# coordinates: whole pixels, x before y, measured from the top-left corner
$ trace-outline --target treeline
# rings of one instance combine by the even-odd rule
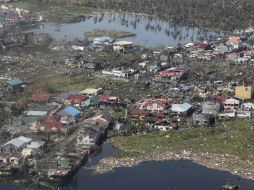
[[[144,13],[157,16],[163,19],[172,20],[173,22],[180,23],[209,27],[227,30],[231,30],[237,28],[254,24],[254,0],[187,0],[41,0],[45,2],[64,3],[70,3],[97,8],[102,9],[100,8],[119,10],[140,13]]]

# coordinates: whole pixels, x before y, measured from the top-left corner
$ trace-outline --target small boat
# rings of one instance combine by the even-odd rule
[[[237,190],[240,186],[239,185],[235,185],[228,183],[223,186],[222,187],[223,189],[230,190]]]

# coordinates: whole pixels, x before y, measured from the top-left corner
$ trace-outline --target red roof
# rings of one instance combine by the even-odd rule
[[[42,122],[43,126],[47,128],[48,129],[57,128],[57,129],[63,126],[60,122],[60,116],[52,116],[45,118]]]
[[[208,44],[206,43],[201,43],[195,46],[198,48],[201,49],[206,49],[208,46]]]
[[[106,95],[102,95],[99,97],[101,102],[107,102],[114,101],[118,101],[119,99],[119,97]]]
[[[239,44],[241,41],[239,37],[233,37],[235,36],[231,37],[228,38],[228,42],[235,44]]]
[[[162,71],[159,73],[161,76],[166,77],[171,76],[179,78],[183,75],[184,71],[185,70],[180,69],[176,69],[172,70],[171,69],[167,69],[167,70]]]
[[[145,115],[149,114],[149,112],[135,108],[134,109],[130,111],[130,115],[135,116],[147,116]]]
[[[225,102],[226,99],[228,99],[224,96],[220,96],[216,97],[216,100],[221,103]]]
[[[111,101],[110,100],[110,96],[106,95],[101,95],[100,97],[100,101],[105,102]]]
[[[70,97],[69,95],[69,100],[75,103],[79,103],[86,100],[88,97],[81,95],[71,95]]]
[[[159,118],[164,118],[164,115],[161,113],[153,113],[152,115]]]
[[[32,96],[32,100],[35,101],[48,101],[51,97],[51,95],[47,93],[43,92],[39,93],[38,93]]]

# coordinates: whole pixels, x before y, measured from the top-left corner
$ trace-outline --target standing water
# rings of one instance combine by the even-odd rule
[[[110,190],[144,190],[156,190],[154,189],[163,190],[220,190],[222,185],[229,181],[235,184],[240,184],[240,190],[254,190],[254,181],[241,178],[228,172],[211,169],[194,163],[190,161],[154,161],[142,163],[138,166],[130,168],[119,168],[112,172],[103,174],[94,175],[92,171],[88,168],[97,164],[98,164],[99,160],[113,154],[119,151],[110,144],[106,143],[103,146],[101,153],[94,157],[83,166],[71,180],[68,185],[59,188],[62,190],[103,190],[101,189]],[[27,186],[9,185],[0,185],[0,190],[19,190],[24,189],[49,190],[46,188],[39,187],[32,185]]]
[[[137,45],[142,45],[147,47],[168,46],[175,46],[179,44],[183,44],[191,42],[200,42],[206,40],[212,40],[217,38],[223,36],[223,33],[210,31],[196,27],[192,27],[173,24],[168,22],[143,15],[132,14],[116,13],[97,13],[92,15],[84,17],[83,21],[77,23],[57,24],[46,24],[42,25],[39,29],[30,30],[30,31],[47,33],[53,37],[58,40],[71,41],[77,39],[85,39],[85,33],[90,32],[96,29],[105,30],[111,30],[131,32],[137,35],[133,37],[128,37],[124,39],[132,41]]]

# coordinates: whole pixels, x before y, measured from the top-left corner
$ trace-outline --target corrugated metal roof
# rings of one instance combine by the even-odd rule
[[[189,110],[192,106],[192,105],[188,103],[183,103],[185,104],[172,104],[171,109],[171,111],[176,112],[185,112]]]
[[[30,111],[26,112],[26,115],[29,116],[43,116],[47,115],[48,112],[46,111]]]
[[[31,144],[27,145],[27,148],[36,149],[37,149],[43,146],[45,143],[44,141],[32,141]]]
[[[6,83],[12,86],[21,85],[24,83],[22,80],[18,79],[14,79],[12,80],[8,80]]]
[[[73,117],[76,117],[80,115],[82,113],[80,111],[76,109],[71,106],[69,106],[65,108],[64,109],[63,111],[69,115]]]
[[[32,139],[31,138],[27,138],[23,136],[21,136],[19,137],[14,139],[10,141],[3,145],[4,146],[11,144],[16,147],[19,148],[26,143],[32,142],[31,141]]]

